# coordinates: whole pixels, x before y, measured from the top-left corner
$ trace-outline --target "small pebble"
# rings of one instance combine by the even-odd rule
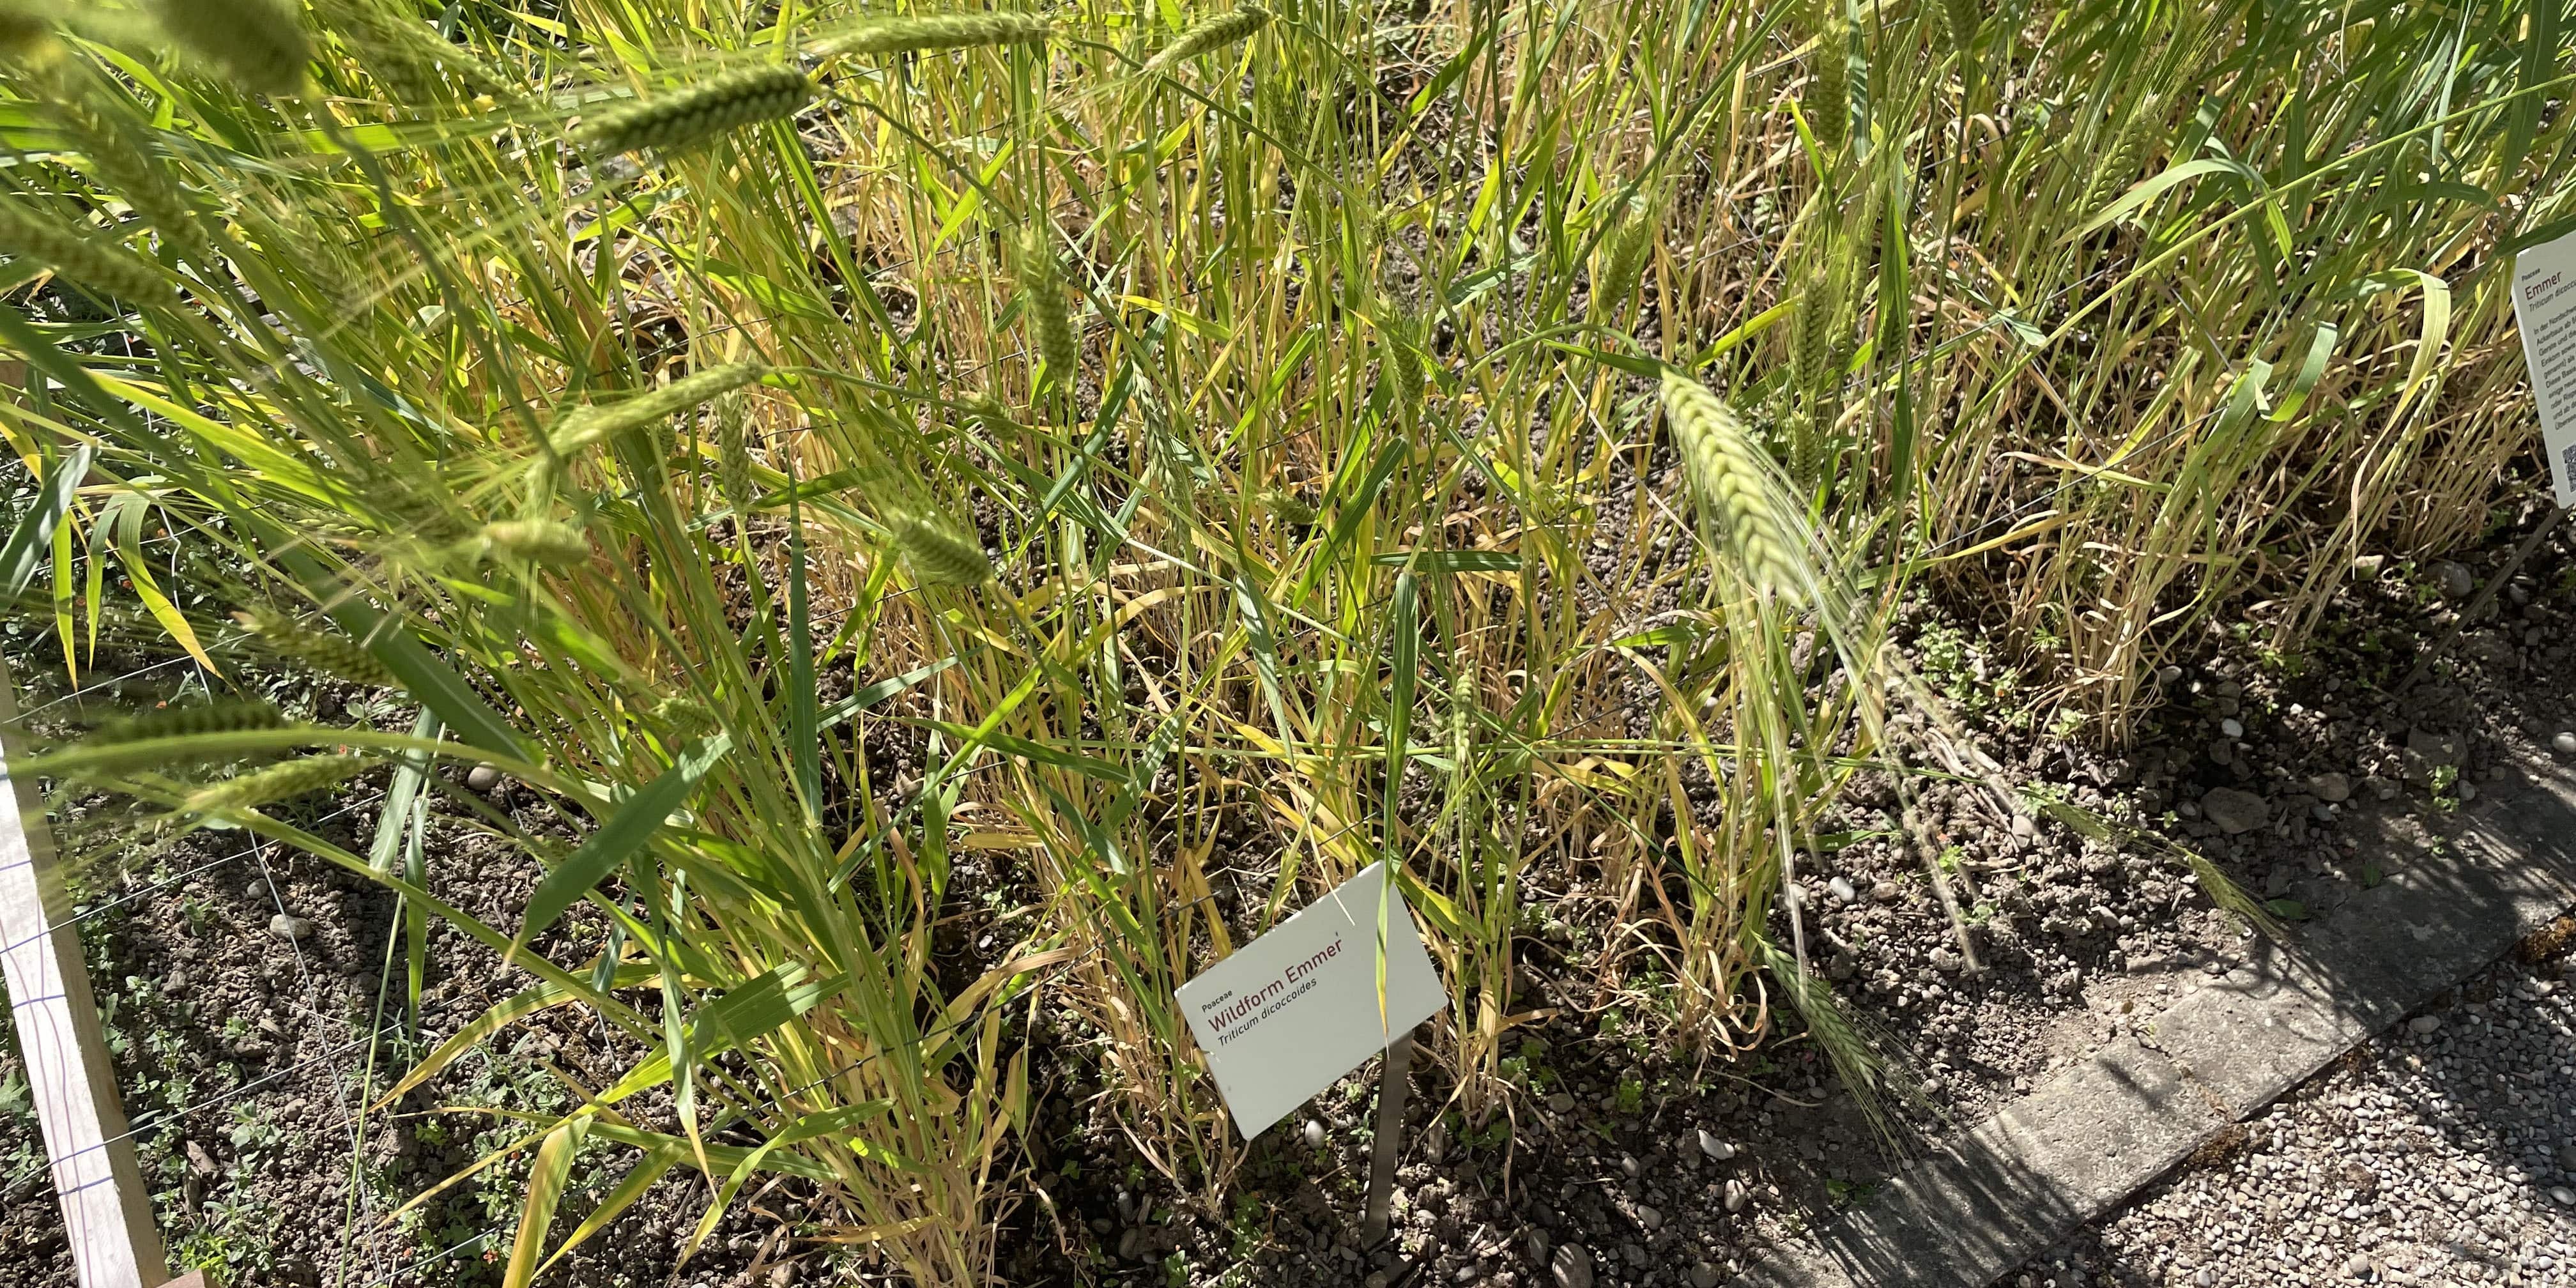
[[[2226,718],[2221,721],[2220,730],[2224,737],[2231,740],[2240,739],[2244,736],[2245,729],[2241,722],[2233,718]]]
[[[2549,1193],[2552,1200],[2562,1206],[2576,1207],[2576,1190],[2563,1186],[2551,1188]]]
[[[1735,1157],[1736,1150],[1733,1145],[1719,1138],[1704,1128],[1698,1131],[1698,1143],[1700,1148],[1707,1157],[1717,1161],[1727,1161]]]
[[[1855,903],[1860,897],[1856,888],[1846,877],[1838,875],[1831,879],[1828,886],[1829,892],[1836,901],[1845,904]]]
[[[2552,745],[2558,754],[2564,756],[2576,756],[2576,732],[2561,731],[2555,735]]]
[[[1713,1262],[1699,1261],[1693,1264],[1689,1272],[1689,1280],[1694,1288],[1714,1288],[1725,1277],[1722,1269]]]
[[[2183,677],[2183,668],[2178,665],[2168,664],[2159,668],[2156,674],[2157,683],[2165,687],[2171,687],[2179,683]]]
[[[1642,1163],[1632,1155],[1623,1155],[1621,1161],[1621,1171],[1631,1179],[1641,1178],[1644,1169]]]
[[[314,923],[308,919],[295,917],[281,913],[272,917],[269,926],[272,933],[291,940],[300,940],[309,936],[314,931]]]
[[[1325,1128],[1319,1120],[1309,1119],[1304,1125],[1303,1134],[1306,1145],[1311,1149],[1319,1149],[1323,1147],[1326,1137]]]
[[[1723,1207],[1727,1213],[1738,1213],[1744,1208],[1749,1198],[1749,1190],[1740,1179],[1728,1179],[1723,1194]]]
[[[1568,1243],[1558,1247],[1549,1262],[1550,1275],[1558,1288],[1590,1288],[1595,1280],[1589,1253],[1580,1244]]]
[[[2440,1028],[2442,1021],[2437,1015],[2420,1015],[2409,1020],[2407,1026],[2410,1032],[2418,1036],[2430,1035]]]
[[[488,792],[500,783],[501,773],[497,768],[489,764],[479,764],[468,771],[464,783],[469,789],[479,793]]]

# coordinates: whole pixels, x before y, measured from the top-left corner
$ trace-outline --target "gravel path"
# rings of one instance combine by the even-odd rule
[[[2502,964],[2348,1057],[2208,1148],[2113,1216],[2087,1229],[2003,1281],[2026,1288],[2120,1285],[2508,1284],[2539,1288],[2576,1288],[2576,962],[2562,946],[2554,962]]]

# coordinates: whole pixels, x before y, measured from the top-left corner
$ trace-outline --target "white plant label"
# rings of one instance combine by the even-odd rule
[[[1387,884],[1381,861],[1182,986],[1176,995],[1242,1136],[1252,1138],[1441,1009],[1448,999],[1399,892]],[[1379,993],[1380,925],[1383,929],[1384,997]]]
[[[2557,239],[2520,250],[2513,266],[2513,304],[2540,419],[2558,505],[2576,505],[2576,232]]]

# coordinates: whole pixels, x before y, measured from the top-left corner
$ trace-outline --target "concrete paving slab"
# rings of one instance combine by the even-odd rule
[[[2128,1038],[2059,1073],[1932,1156],[1912,1164],[1871,1198],[1736,1278],[1741,1288],[1982,1288],[2161,1176],[2225,1127],[2259,1109],[2354,1046],[2502,956],[2523,938],[2576,905],[2576,781],[2554,767],[2536,767],[2488,785],[2456,838],[2418,854],[2384,838],[2386,882],[2358,894],[2327,922],[2260,950],[2252,962],[2187,995]]]

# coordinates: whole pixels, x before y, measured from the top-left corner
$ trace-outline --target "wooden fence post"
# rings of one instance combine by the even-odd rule
[[[14,734],[0,743],[0,847],[0,969],[81,1288],[158,1288],[170,1279],[117,1091],[66,888],[46,827],[43,804],[34,783],[10,773]],[[9,675],[0,667],[0,730],[14,727],[17,716]],[[24,365],[10,362],[0,375],[9,395],[23,387]]]

